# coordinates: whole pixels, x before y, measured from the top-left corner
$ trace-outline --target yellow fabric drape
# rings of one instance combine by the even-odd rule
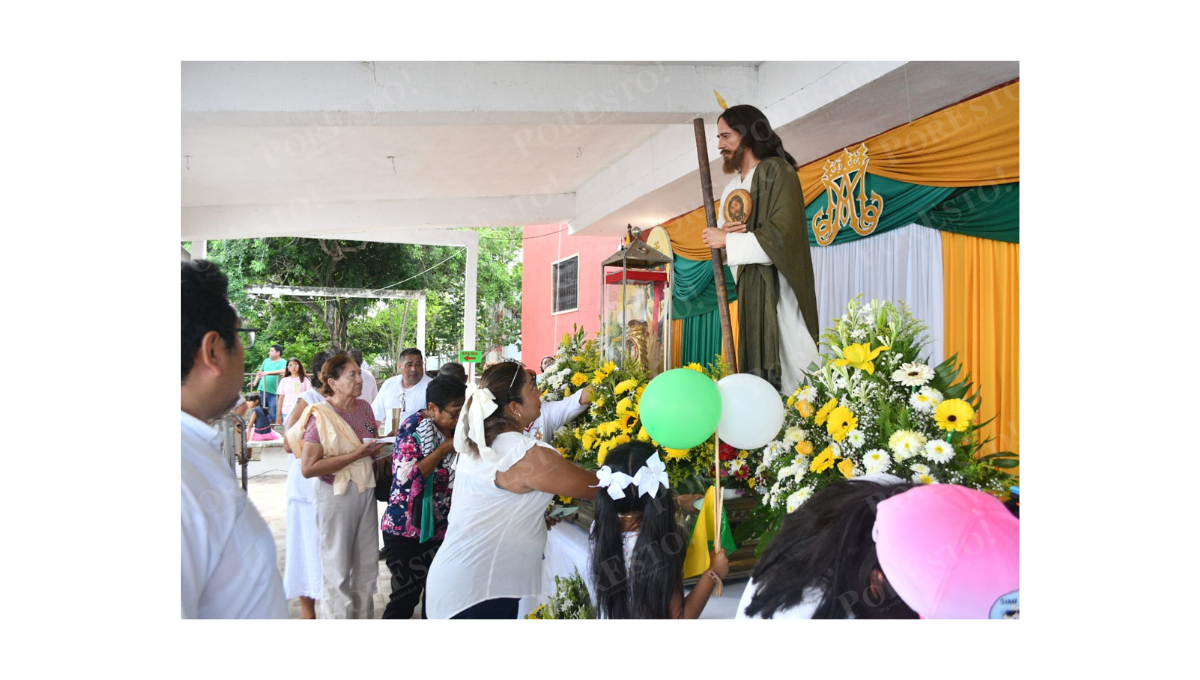
[[[682,366],[682,350],[683,328],[683,319],[672,320],[672,343],[670,368],[677,368]]]
[[[1002,451],[1019,452],[1019,245],[942,231],[944,294],[945,352],[947,357],[956,353],[963,366],[962,376],[970,374],[982,400],[978,423],[995,416],[995,420],[980,432],[980,439],[996,438],[983,449],[982,455]]]
[[[1019,182],[1019,81],[963,102],[866,140],[870,161],[868,172],[895,180],[928,186],[959,187]],[[689,259],[702,261],[711,260],[711,252],[701,241],[700,234],[707,223],[702,207],[660,225],[669,231],[673,251]],[[825,191],[821,178],[826,160],[843,152],[839,151],[804,165],[798,172],[807,206]]]

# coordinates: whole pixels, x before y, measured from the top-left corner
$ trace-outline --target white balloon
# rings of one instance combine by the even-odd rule
[[[717,382],[722,401],[722,412],[717,431],[720,440],[736,448],[750,450],[764,446],[776,438],[783,426],[785,413],[779,392],[769,383],[762,378],[749,374],[740,373],[730,375]]]

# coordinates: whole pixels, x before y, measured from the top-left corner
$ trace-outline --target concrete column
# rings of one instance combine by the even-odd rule
[[[192,242],[192,259],[207,259],[207,240],[198,240]]]
[[[473,238],[466,244],[467,254],[465,277],[464,324],[464,340],[463,349],[468,350],[477,350],[476,341],[477,276],[479,240],[476,232]]]
[[[417,325],[417,336],[416,347],[421,350],[422,356],[426,356],[426,298],[424,292],[418,300]]]

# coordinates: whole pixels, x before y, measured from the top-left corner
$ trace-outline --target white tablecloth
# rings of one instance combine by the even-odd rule
[[[589,535],[585,530],[571,523],[563,522],[550,529],[543,558],[542,593],[539,597],[522,598],[519,605],[519,616],[523,617],[547,601],[555,591],[555,576],[570,577],[576,568],[591,591],[590,575],[588,571]],[[726,582],[722,597],[711,596],[700,619],[731,619],[735,617],[737,606],[745,587],[746,580],[733,583]]]

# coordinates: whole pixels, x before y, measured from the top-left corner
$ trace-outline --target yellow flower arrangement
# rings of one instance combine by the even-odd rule
[[[842,350],[845,358],[834,361],[834,366],[844,366],[849,365],[864,371],[870,374],[874,374],[874,367],[873,360],[882,352],[891,348],[882,346],[872,350],[869,342],[865,344],[852,344],[847,346]]]
[[[819,473],[829,469],[834,466],[834,462],[837,458],[831,445],[821,452],[811,463],[809,468],[810,472],[814,472]]]
[[[614,393],[619,395],[631,390],[638,386],[640,380],[634,379],[628,379],[617,384],[614,389]]]
[[[827,423],[827,430],[836,443],[844,440],[850,431],[857,428],[858,424],[856,416],[846,407],[837,407],[830,413]]]
[[[650,441],[650,437],[647,431],[643,426],[639,430],[637,437],[637,440],[641,442],[646,442]]]
[[[946,431],[959,432],[966,431],[970,426],[975,416],[974,410],[967,402],[960,399],[947,399],[938,406],[935,412],[935,420],[939,428]]]
[[[831,398],[820,410],[816,415],[815,422],[818,426],[824,425],[826,421],[834,409],[838,407],[838,402],[837,398]]]
[[[703,373],[704,371],[703,367],[698,363],[693,362],[689,364],[684,367],[685,368],[699,372]]]
[[[578,388],[589,382],[587,375],[578,372],[573,375],[570,382]]]
[[[582,440],[582,444],[585,451],[590,451],[594,446],[596,438],[596,431],[593,429],[588,429],[583,435]]]
[[[637,419],[637,414],[633,413],[625,413],[619,417],[618,421],[619,423],[620,431],[626,434],[632,434],[633,424]]]
[[[617,402],[616,406],[618,414],[623,415],[629,413],[634,412],[632,400],[629,398],[623,398]]]
[[[854,476],[854,462],[850,459],[845,459],[836,466],[838,470],[845,478],[849,479]]]

